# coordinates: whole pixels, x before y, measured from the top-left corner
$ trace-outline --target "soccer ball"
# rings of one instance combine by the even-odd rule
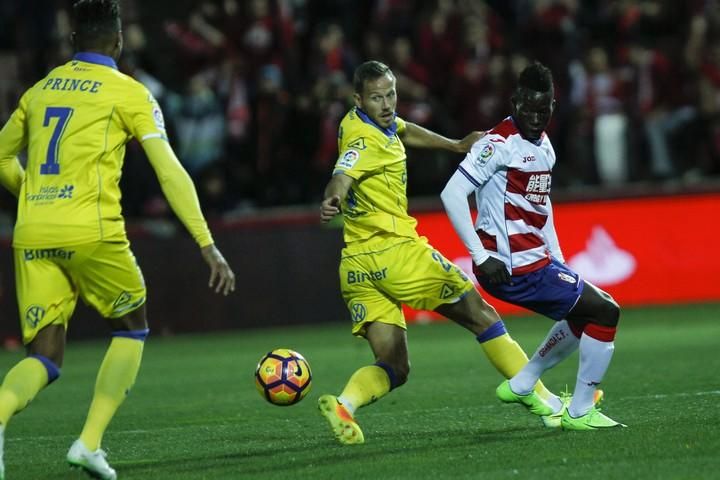
[[[274,405],[285,406],[294,404],[302,400],[311,388],[312,376],[308,362],[301,354],[289,349],[275,349],[262,357],[258,363],[255,373],[255,385],[261,396]]]

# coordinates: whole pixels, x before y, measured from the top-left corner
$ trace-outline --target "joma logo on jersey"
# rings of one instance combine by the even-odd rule
[[[53,249],[24,249],[23,252],[25,261],[30,261],[42,259],[57,259],[70,260],[76,251],[72,250],[68,250],[61,248],[57,248]]]
[[[387,278],[387,267],[386,267],[379,271],[361,272],[363,271],[352,271],[348,272],[347,276],[347,280],[348,284],[361,283],[366,281],[371,280],[375,281],[380,280]]]

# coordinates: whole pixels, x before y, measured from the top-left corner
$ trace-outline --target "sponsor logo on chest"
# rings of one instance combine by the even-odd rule
[[[525,171],[509,167],[507,175],[507,190],[508,192],[522,195],[527,201],[534,204],[543,205],[546,203],[546,199],[551,190],[552,176],[550,171]]]
[[[51,203],[59,199],[72,199],[75,187],[73,185],[67,184],[61,187],[55,186],[42,186],[38,192],[34,193],[26,193],[26,201],[37,203]]]

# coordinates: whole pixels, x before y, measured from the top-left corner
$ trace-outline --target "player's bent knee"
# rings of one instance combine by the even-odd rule
[[[61,367],[63,363],[65,346],[65,328],[61,325],[49,325],[38,332],[33,340],[27,345],[27,352],[28,356],[44,358],[51,362],[58,367]]]
[[[620,316],[620,308],[618,304],[608,294],[608,298],[603,303],[598,316],[597,323],[601,325],[612,327],[616,327],[618,324]]]
[[[476,292],[471,292],[460,301],[454,304],[444,305],[437,309],[439,313],[474,332],[479,333],[490,327],[500,319],[495,309],[488,303]]]
[[[409,362],[402,362],[394,367],[395,373],[395,377],[392,383],[392,388],[396,388],[406,383],[408,379],[411,367]]]
[[[374,364],[384,369],[388,376],[390,383],[390,389],[392,390],[406,383],[410,372],[410,363],[408,362],[390,364],[389,362],[378,361]]]
[[[144,342],[149,334],[149,328],[137,330],[116,330],[112,332],[112,337],[127,338]]]
[[[406,383],[408,379],[410,370],[409,366],[408,364],[407,368],[399,369],[396,375],[396,380],[395,384],[392,388],[396,388]]]
[[[148,326],[146,316],[146,308],[144,304],[131,312],[121,317],[108,319],[110,325],[113,331],[139,331],[148,329]]]
[[[61,372],[60,367],[61,365],[57,363],[51,359],[43,355],[37,354],[32,354],[28,356],[36,359],[36,360],[40,361],[47,372],[47,376],[48,380],[47,383],[48,385],[52,383],[59,378]]]

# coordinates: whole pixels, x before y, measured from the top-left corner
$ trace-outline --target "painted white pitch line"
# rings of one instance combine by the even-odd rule
[[[716,395],[720,395],[720,390],[711,390],[713,391],[697,392],[685,392],[670,394],[656,394],[652,395],[630,396],[623,396],[618,400],[622,400],[653,399],[661,399],[673,397],[688,397],[701,396]]]

